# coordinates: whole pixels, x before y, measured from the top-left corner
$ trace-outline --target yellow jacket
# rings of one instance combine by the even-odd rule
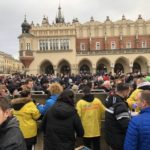
[[[133,106],[132,108],[133,104],[137,103],[137,94],[141,91],[143,90],[140,89],[136,89],[136,91],[135,89],[127,100],[127,102],[129,106],[129,107],[132,111],[133,108]],[[136,108],[135,111],[139,112],[139,108]]]
[[[13,108],[13,113],[16,117],[19,122],[20,128],[23,134],[24,138],[28,138],[35,137],[37,134],[37,125],[36,121],[40,116],[41,115],[35,104],[33,103],[31,99],[25,98],[18,98],[20,99],[16,99],[12,100],[12,104],[14,109]]]
[[[104,112],[105,108],[104,106],[98,98],[94,98],[93,101],[89,102],[85,100],[82,99],[78,101],[77,105],[76,107],[79,115],[81,119],[84,130],[84,137],[97,137],[101,135],[101,125],[102,115]]]

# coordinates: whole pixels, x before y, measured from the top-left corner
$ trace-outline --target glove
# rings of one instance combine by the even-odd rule
[[[133,109],[136,109],[138,107],[137,103],[134,103],[132,106]]]

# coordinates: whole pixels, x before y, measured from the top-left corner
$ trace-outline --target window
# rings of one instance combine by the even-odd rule
[[[128,49],[131,48],[131,42],[127,42],[126,45],[127,50]]]
[[[144,41],[142,41],[142,48],[147,48],[147,43]]]
[[[96,50],[100,50],[100,42],[96,42]]]
[[[46,39],[45,44],[45,49],[48,50],[48,41]]]
[[[111,44],[111,49],[116,49],[116,45],[115,41],[112,41]]]
[[[27,43],[26,46],[26,50],[30,50],[30,43]]]
[[[80,43],[80,50],[85,50],[85,43]]]
[[[45,40],[39,40],[39,48],[41,51],[50,50],[69,50],[69,41],[70,43],[69,39],[47,39]]]
[[[39,42],[40,47],[39,45],[41,51],[42,49],[43,51],[43,44],[41,39]]]
[[[52,51],[53,47],[52,40],[49,40],[50,51],[51,49]]]

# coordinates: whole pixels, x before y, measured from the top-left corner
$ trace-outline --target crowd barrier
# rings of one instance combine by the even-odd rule
[[[37,103],[44,104],[46,99],[47,99],[47,95],[41,94],[33,94],[32,97]],[[105,136],[104,133],[104,120],[102,120],[102,130],[101,134],[102,132],[101,139],[101,149],[104,150],[109,150],[109,148],[105,141],[104,136]],[[35,150],[43,150],[43,135],[40,131],[38,134],[37,143],[35,147]],[[92,93],[96,96],[95,97],[99,98],[102,102],[103,103],[107,96],[107,93],[94,93],[96,94]],[[80,94],[75,94],[75,103],[82,98],[83,94],[79,93]]]

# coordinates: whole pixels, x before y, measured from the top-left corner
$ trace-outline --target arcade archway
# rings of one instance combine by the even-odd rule
[[[41,64],[40,68],[40,72],[46,74],[53,74],[54,72],[53,66],[51,62],[50,64],[50,61],[46,60]]]
[[[91,73],[92,67],[92,65],[90,61],[86,59],[85,59],[81,61],[80,60],[79,67],[79,72],[82,73],[87,74]]]
[[[129,65],[129,60],[128,59],[124,57],[121,57],[117,59],[115,63],[114,70],[115,73],[117,74],[126,73],[130,72]]]
[[[146,74],[148,70],[147,66],[148,62],[147,64],[148,61],[146,60],[148,59],[142,56],[141,56],[139,57],[138,57],[134,60],[133,65],[133,72],[137,72],[135,73],[139,72],[143,72],[144,73],[145,72]]]
[[[58,64],[58,69],[59,73],[64,74],[70,74],[71,72],[70,64],[67,62],[69,61],[63,60],[59,62],[61,63]]]
[[[103,58],[99,60],[96,66],[97,66],[96,69],[96,71],[97,73],[102,75],[108,72],[109,70],[110,72],[110,61],[105,58]]]

